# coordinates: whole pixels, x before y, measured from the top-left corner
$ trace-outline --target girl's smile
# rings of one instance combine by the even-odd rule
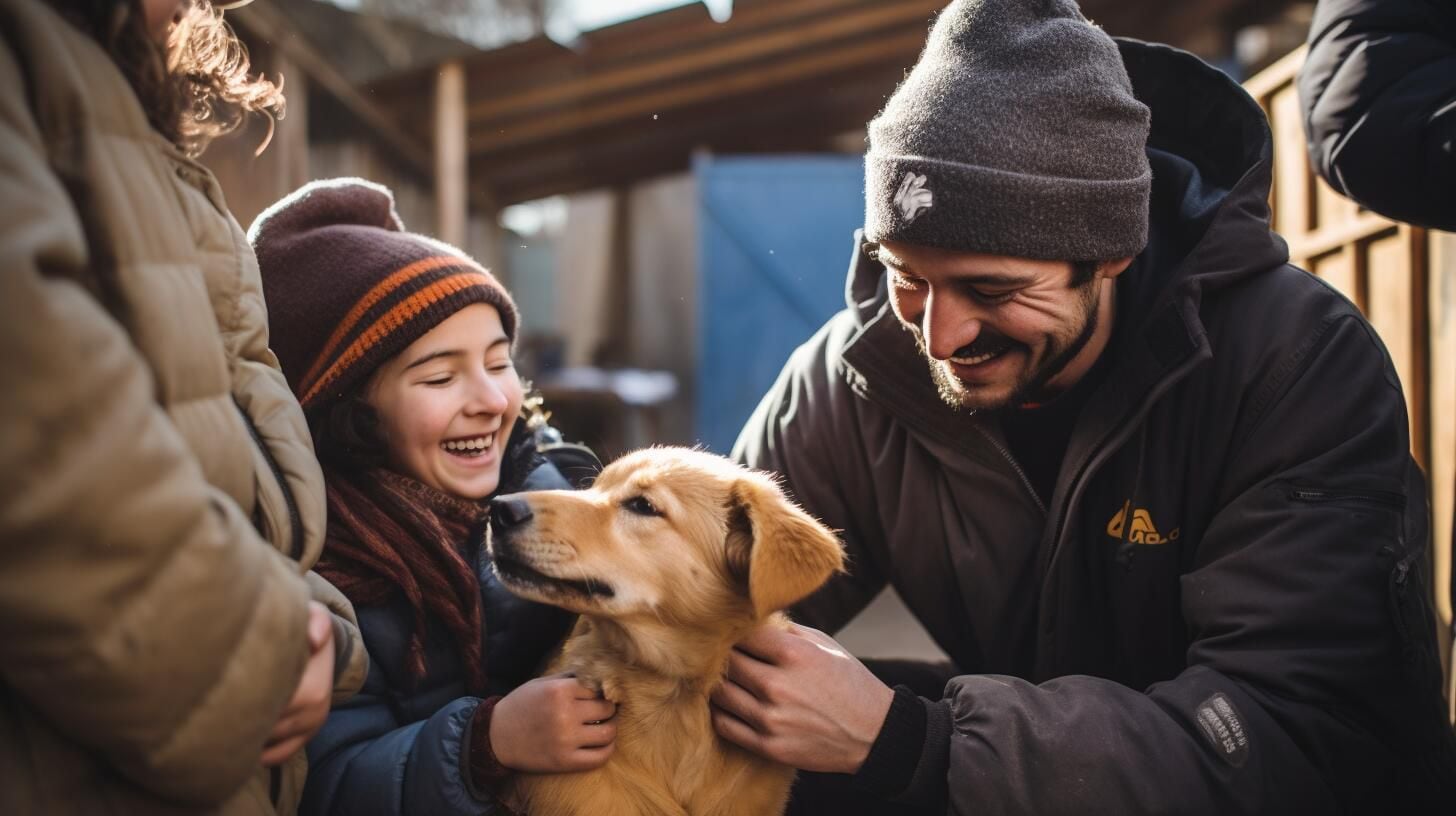
[[[510,344],[495,306],[477,302],[456,312],[377,369],[366,389],[367,400],[379,415],[392,469],[457,497],[473,500],[489,497],[499,487],[501,462],[524,397],[522,385],[510,358]]]

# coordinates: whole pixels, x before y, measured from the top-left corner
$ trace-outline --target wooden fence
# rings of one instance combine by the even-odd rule
[[[1386,219],[1340,196],[1312,171],[1307,158],[1302,118],[1293,80],[1306,52],[1302,47],[1247,81],[1244,86],[1263,107],[1271,122],[1274,144],[1273,226],[1289,243],[1292,262],[1328,281],[1353,301],[1374,325],[1390,352],[1405,390],[1410,417],[1412,453],[1427,474],[1433,517],[1432,538],[1433,566],[1443,663],[1447,666],[1448,696],[1456,718],[1456,674],[1451,670],[1452,630],[1451,582],[1453,501],[1456,497],[1456,235],[1422,229]]]

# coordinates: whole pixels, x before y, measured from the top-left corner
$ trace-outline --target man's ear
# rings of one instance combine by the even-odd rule
[[[751,473],[740,478],[734,485],[730,499],[727,547],[730,572],[744,581],[756,617],[761,618],[792,605],[817,589],[834,573],[843,571],[844,557],[842,545],[832,532],[790,501],[773,481],[763,474]]]
[[[1112,279],[1117,277],[1123,273],[1131,264],[1134,259],[1131,255],[1127,257],[1105,261],[1100,264],[1098,269],[1097,276],[1101,278]]]

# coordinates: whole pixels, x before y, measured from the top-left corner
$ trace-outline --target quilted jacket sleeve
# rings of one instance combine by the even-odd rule
[[[1456,6],[1447,0],[1321,0],[1311,28],[1309,56],[1297,79],[1313,167],[1337,190],[1369,208],[1394,219],[1446,230],[1456,230],[1456,83]]]
[[[465,771],[473,714],[482,700],[466,696],[448,702],[426,719],[405,723],[392,707],[391,692],[378,666],[372,666],[363,691],[332,711],[324,727],[309,744],[310,775],[299,812],[306,815],[345,813],[363,816],[403,816],[410,813],[427,813],[442,816],[483,816],[504,812],[489,794],[474,787]]]
[[[5,473],[0,518],[0,682],[76,741],[91,748],[145,789],[175,800],[208,804],[232,795],[254,771],[266,734],[290,696],[305,663],[308,588],[293,565],[258,536],[248,516],[209,483],[156,399],[149,371],[123,330],[78,281],[89,261],[86,239],[66,192],[48,167],[17,62],[8,46],[0,42],[0,346],[7,356],[0,373],[0,473]]]
[[[265,534],[273,545],[295,559],[301,568],[310,571],[322,552],[326,521],[326,497],[322,472],[315,456],[307,422],[268,344],[268,321],[258,267],[241,228],[227,216],[237,254],[241,259],[237,297],[217,319],[233,366],[233,395],[255,438],[255,472],[259,474],[259,506]],[[334,701],[341,701],[359,690],[364,682],[368,658],[350,601],[312,570],[306,575],[312,599],[323,603],[333,613],[336,652]],[[226,212],[216,181],[209,178],[210,192],[220,210]]]

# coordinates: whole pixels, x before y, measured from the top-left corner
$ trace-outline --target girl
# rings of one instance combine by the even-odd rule
[[[454,247],[403,230],[387,189],[358,179],[309,184],[262,214],[250,233],[262,267],[275,351],[307,415],[325,473],[330,524],[320,570],[354,602],[372,663],[362,694],[335,710],[308,749],[312,769],[303,803],[303,813],[396,814],[457,814],[499,812],[493,790],[512,772],[582,771],[605,763],[615,739],[614,706],[569,677],[531,679],[572,622],[563,611],[514,598],[498,584],[482,550],[490,496],[522,490],[569,487],[558,471],[538,455],[522,417],[523,387],[510,358],[518,320],[511,297],[493,277]]]

